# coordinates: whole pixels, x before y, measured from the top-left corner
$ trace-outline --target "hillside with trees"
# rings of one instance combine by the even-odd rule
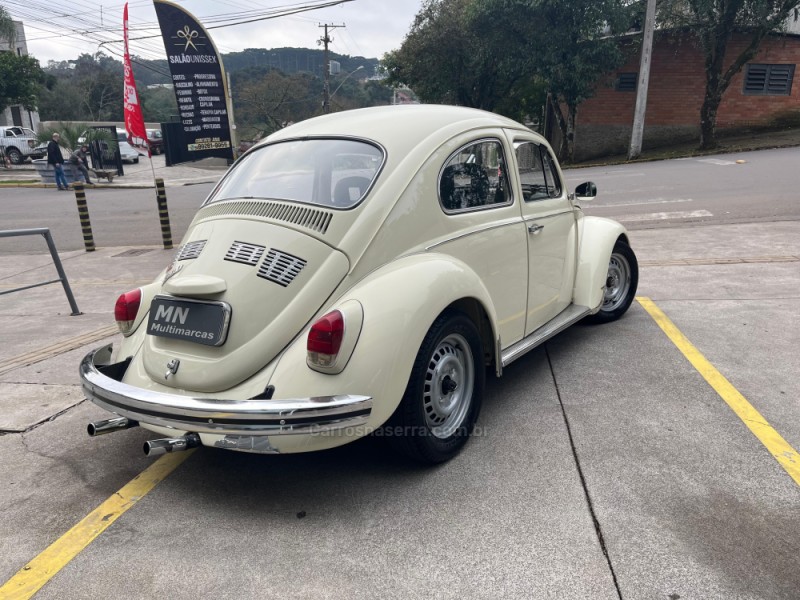
[[[322,113],[324,55],[321,50],[297,48],[277,48],[273,49],[251,49],[223,55],[223,65],[230,76],[235,119],[242,139],[257,139],[290,123]],[[38,103],[40,118],[44,121],[123,121],[122,61],[102,53],[83,54],[74,60],[48,63],[44,68],[47,84],[40,89]],[[393,91],[379,81],[369,79],[378,69],[379,59],[331,54],[330,59],[339,63],[341,69],[330,77],[331,105],[333,111],[390,103]],[[145,122],[166,122],[178,117],[167,60],[146,60],[133,56],[132,61]]]

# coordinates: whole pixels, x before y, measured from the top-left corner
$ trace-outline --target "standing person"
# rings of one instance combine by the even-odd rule
[[[94,185],[94,183],[89,179],[87,153],[89,149],[88,145],[84,144],[70,155],[70,164],[76,166],[81,172],[85,180],[88,185]]]
[[[60,133],[53,133],[52,138],[47,147],[47,163],[53,165],[55,176],[55,181],[59,190],[68,190],[68,184],[64,173],[63,166],[64,161],[60,145],[59,146]]]

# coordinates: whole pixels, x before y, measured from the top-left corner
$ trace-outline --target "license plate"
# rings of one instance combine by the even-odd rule
[[[148,318],[147,333],[156,336],[183,340],[210,346],[221,346],[225,341],[227,336],[231,313],[231,306],[224,302],[212,302],[183,299],[178,299],[162,296],[156,296],[152,301]]]

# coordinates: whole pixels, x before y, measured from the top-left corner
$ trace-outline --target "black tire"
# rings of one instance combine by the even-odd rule
[[[609,260],[609,268],[607,276],[603,302],[599,311],[586,319],[590,323],[596,324],[607,323],[619,319],[629,308],[635,296],[638,284],[638,262],[633,251],[623,240],[619,239],[615,245]]]
[[[6,148],[6,154],[9,160],[12,164],[17,165],[22,164],[24,158],[22,154],[18,149],[14,147]]]
[[[133,164],[138,164],[139,162],[139,158],[136,158],[132,160]]]
[[[446,312],[435,321],[424,339],[415,360],[406,390],[399,406],[381,432],[393,448],[411,459],[428,464],[436,464],[449,460],[457,454],[468,440],[479,414],[485,381],[482,344],[478,331],[472,321],[460,312]]]

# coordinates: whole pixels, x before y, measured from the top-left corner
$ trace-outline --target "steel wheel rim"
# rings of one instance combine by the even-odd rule
[[[423,394],[423,407],[426,424],[434,436],[440,439],[445,439],[451,436],[463,423],[469,410],[474,386],[474,362],[470,345],[464,337],[458,334],[451,334],[443,339],[432,353],[427,366]]]
[[[621,254],[613,253],[610,259],[604,295],[602,310],[607,311],[613,311],[620,307],[625,301],[629,291],[631,282],[631,273],[630,266],[626,258]]]

